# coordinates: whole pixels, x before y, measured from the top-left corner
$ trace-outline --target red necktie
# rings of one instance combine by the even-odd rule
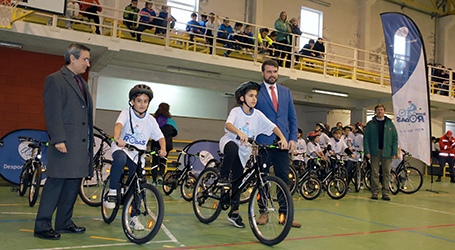
[[[274,90],[275,87],[273,86],[268,87],[272,90],[271,91],[272,100],[276,113],[278,110],[278,103],[276,94]]]
[[[84,89],[81,81],[78,75],[76,75],[74,76],[80,88],[84,98],[87,103],[87,98],[86,93]]]

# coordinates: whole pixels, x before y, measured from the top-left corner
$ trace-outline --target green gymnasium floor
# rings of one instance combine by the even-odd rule
[[[242,215],[247,226],[243,229],[234,228],[226,219],[226,213],[222,213],[214,223],[207,225],[199,222],[194,215],[191,203],[183,201],[175,190],[171,196],[164,196],[166,213],[163,226],[155,238],[147,244],[139,246],[128,242],[123,234],[119,217],[110,225],[104,223],[101,217],[100,208],[88,207],[79,198],[75,207],[74,220],[76,224],[87,228],[86,233],[81,235],[63,234],[59,241],[49,241],[33,237],[34,220],[38,207],[29,208],[26,197],[20,197],[17,192],[12,192],[10,186],[0,186],[0,249],[147,249],[325,249],[366,249],[370,250],[381,249],[436,249],[440,250],[455,249],[455,185],[446,178],[440,183],[434,183],[433,190],[444,191],[439,194],[425,191],[431,187],[429,177],[425,177],[422,189],[417,193],[410,195],[400,193],[391,197],[392,201],[370,200],[370,193],[366,190],[362,190],[358,193],[349,193],[341,200],[332,200],[326,193],[312,201],[303,200],[298,194],[294,194],[295,220],[303,224],[302,228],[291,230],[286,240],[277,245],[270,247],[258,243],[248,225],[248,217],[246,213],[246,205],[241,206]]]

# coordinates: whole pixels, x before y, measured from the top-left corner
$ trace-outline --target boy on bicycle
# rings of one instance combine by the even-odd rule
[[[354,165],[354,158],[355,158],[353,153],[346,144],[346,142],[342,139],[342,135],[343,131],[339,128],[336,127],[332,132],[333,134],[333,138],[330,138],[328,146],[327,145],[327,150],[329,155],[335,156],[335,154],[345,154],[349,156],[350,157],[346,162],[346,158],[342,160],[344,160],[346,165],[347,177],[347,182],[348,186],[350,181],[352,177],[352,172]]]
[[[296,145],[296,149],[292,154],[292,158],[294,165],[303,167],[302,168],[302,169],[299,169],[299,171],[303,169],[305,159],[305,156],[307,148],[305,140],[301,137],[303,133],[301,128],[298,128],[298,140]]]
[[[224,159],[221,168],[220,175],[221,179],[218,185],[223,186],[230,186],[229,175],[232,172],[232,193],[236,193],[241,180],[236,181],[242,174],[245,166],[252,152],[252,147],[248,146],[248,138],[254,138],[260,134],[266,134],[270,136],[273,131],[280,139],[279,143],[282,149],[287,148],[287,143],[286,139],[278,127],[267,118],[261,111],[254,109],[257,102],[257,97],[260,85],[254,82],[247,82],[240,85],[235,92],[235,96],[237,103],[241,105],[232,109],[225,123],[225,131],[227,132],[220,140],[220,150],[224,155]],[[231,210],[228,215],[227,219],[237,227],[240,228],[246,227],[238,211],[240,198],[240,191],[231,201]]]
[[[309,166],[314,164],[316,158],[320,158],[326,161],[323,151],[319,143],[319,133],[315,131],[308,133],[307,137],[309,141],[307,145],[307,154],[309,158],[308,165]]]
[[[166,146],[165,139],[155,119],[147,111],[149,104],[153,97],[153,93],[150,87],[144,84],[140,84],[133,87],[129,93],[129,108],[122,111],[117,120],[114,129],[114,144],[112,144],[112,155],[113,159],[112,166],[110,173],[110,179],[109,192],[104,206],[112,210],[115,206],[117,198],[117,188],[121,178],[124,165],[128,166],[130,177],[135,172],[138,160],[138,152],[128,150],[124,147],[127,143],[135,146],[140,149],[146,150],[147,142],[151,139],[158,141],[160,146],[159,155],[164,158],[166,154]],[[137,216],[132,215],[131,226],[136,230],[142,230],[145,228],[140,223]]]

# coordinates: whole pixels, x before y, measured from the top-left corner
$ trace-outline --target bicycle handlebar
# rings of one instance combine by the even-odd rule
[[[274,140],[273,144],[269,145],[265,144],[260,144],[255,140],[252,138],[248,138],[248,144],[249,142],[252,146],[253,147],[264,149],[269,148],[274,148],[283,150],[287,150],[285,149],[281,149],[279,144],[277,140]],[[238,140],[241,138],[238,136],[235,138]]]
[[[41,141],[30,137],[22,136],[18,136],[19,140],[22,141],[27,141],[34,142],[39,144],[43,144],[47,146],[48,146],[48,142],[44,141]]]
[[[404,153],[404,154],[408,156],[412,156],[410,152],[408,152],[403,149],[400,150]]]
[[[131,151],[136,151],[140,154],[153,155],[157,154],[159,155],[158,150],[159,152],[159,150],[155,148],[150,151],[140,149],[133,145],[127,143],[124,147]],[[162,157],[160,156],[162,158],[166,160],[168,159],[166,157]]]

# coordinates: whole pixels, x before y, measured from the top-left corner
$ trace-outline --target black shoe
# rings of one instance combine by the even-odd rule
[[[241,228],[245,228],[245,224],[242,221],[242,220],[241,216],[237,213],[229,213],[227,220],[231,222],[235,227]]]
[[[136,37],[136,33],[132,32],[130,32],[131,35],[134,39]]]
[[[60,234],[52,229],[49,229],[49,230],[37,232],[34,232],[34,237],[37,237],[42,239],[53,240],[59,240],[60,238]]]
[[[452,177],[450,181],[451,183],[455,183],[455,177]]]
[[[437,182],[441,182],[441,177],[439,177],[434,181]]]
[[[376,200],[378,200],[378,194],[372,194],[371,199]]]
[[[95,33],[98,35],[100,35],[100,30],[96,30]]]
[[[59,233],[66,233],[81,234],[85,232],[86,231],[85,227],[79,227],[74,224],[70,226],[65,229],[57,230]]]
[[[391,200],[389,196],[390,195],[385,194],[383,195],[382,196],[382,200],[390,201]]]

